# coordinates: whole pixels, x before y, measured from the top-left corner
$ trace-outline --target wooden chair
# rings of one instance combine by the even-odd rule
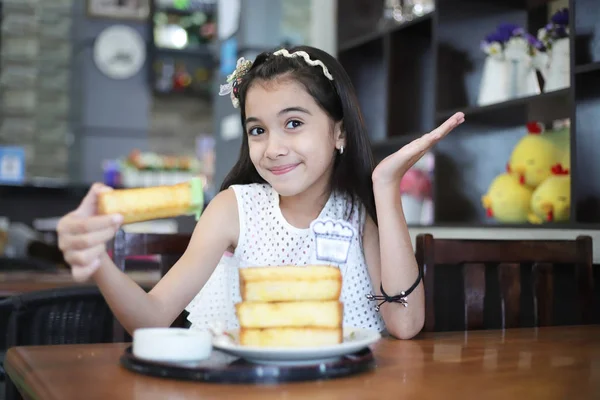
[[[112,341],[112,324],[114,317],[102,294],[96,286],[79,286],[37,291],[13,296],[0,301],[0,311],[4,316],[3,324],[6,328],[5,341],[2,350],[17,346],[105,343]],[[5,390],[4,399],[9,400],[21,398],[14,384],[5,374]],[[1,360],[3,365],[4,355]]]
[[[133,233],[119,230],[116,235],[112,243],[113,261],[121,270],[125,271],[126,258],[131,256],[152,255],[160,255],[160,270],[161,276],[165,275],[181,256],[185,251],[191,239],[191,234],[185,234]],[[115,320],[114,337],[114,341],[125,341],[131,339],[119,322]],[[171,326],[176,327],[186,327],[186,316],[184,310]]]
[[[553,324],[553,301],[554,295],[553,266],[557,264],[567,264],[574,265],[577,285],[578,307],[578,316],[583,323],[591,323],[593,316],[593,302],[592,239],[588,236],[579,236],[574,240],[482,240],[436,239],[430,234],[421,234],[416,237],[416,256],[419,267],[423,269],[425,290],[426,316],[424,331],[437,331],[434,298],[435,292],[434,281],[436,265],[462,265],[464,289],[464,330],[485,329],[484,319],[484,300],[486,296],[486,265],[497,265],[501,311],[501,328],[519,327],[521,323],[521,264],[532,264],[533,318],[535,326],[547,326]]]

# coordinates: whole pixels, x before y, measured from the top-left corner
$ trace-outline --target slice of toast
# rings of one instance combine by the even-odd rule
[[[178,216],[188,214],[192,208],[192,195],[188,182],[174,185],[142,188],[120,189],[102,193],[98,198],[98,213],[102,215],[107,214],[121,214],[124,218],[124,224],[135,222],[165,218]]]
[[[258,302],[243,302],[236,304],[236,312],[240,326],[244,328],[300,327],[341,328],[343,320],[343,304],[338,301],[303,301],[299,302],[274,302],[270,303]]]
[[[342,288],[342,276],[338,267],[323,265],[309,265],[307,266],[286,266],[241,268],[239,272],[240,286],[240,293],[243,301],[264,302],[307,301],[326,301],[339,299]]]
[[[331,345],[342,343],[343,339],[343,333],[342,328],[322,328],[306,327],[292,328],[289,327],[285,328],[268,328],[264,329],[244,328],[240,328],[239,341],[240,345],[246,346],[263,347],[303,348],[304,347],[315,347]]]

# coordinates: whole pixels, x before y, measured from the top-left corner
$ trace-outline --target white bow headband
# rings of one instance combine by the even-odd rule
[[[250,69],[253,63],[253,62],[242,57],[240,57],[236,64],[236,68],[233,73],[227,76],[227,83],[220,86],[219,96],[223,96],[229,94],[234,108],[239,108],[239,101],[238,94],[239,86],[243,77]],[[273,53],[274,56],[281,55],[288,58],[300,57],[304,59],[306,63],[312,66],[319,66],[322,68],[324,75],[330,80],[334,79],[322,61],[318,60],[312,60],[306,51],[298,51],[291,53],[286,49],[281,49]]]

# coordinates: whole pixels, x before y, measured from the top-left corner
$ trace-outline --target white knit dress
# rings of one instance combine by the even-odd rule
[[[279,207],[279,196],[270,185],[266,184],[232,185],[237,198],[240,226],[240,236],[234,254],[225,254],[204,287],[185,309],[189,312],[188,319],[192,324],[191,328],[202,329],[217,323],[229,330],[239,327],[234,308],[235,303],[240,302],[238,268],[265,266],[323,264],[337,265],[342,272],[343,282],[341,297],[344,307],[344,326],[349,326],[375,329],[381,332],[386,328],[379,313],[375,311],[375,302],[368,300],[366,296],[373,291],[362,248],[362,235],[365,214],[364,208],[360,207],[361,212],[355,212],[346,223],[352,226],[353,233],[350,239],[347,226],[343,234],[338,228],[329,238],[342,239],[342,248],[349,251],[337,252],[337,257],[325,259],[317,251],[316,241],[323,250],[330,241],[320,240],[327,236],[315,236],[310,228],[300,229],[293,226],[286,221]],[[347,214],[347,203],[344,197],[332,193],[318,218],[314,222],[321,227],[315,228],[318,232],[325,231],[334,224],[338,226]]]

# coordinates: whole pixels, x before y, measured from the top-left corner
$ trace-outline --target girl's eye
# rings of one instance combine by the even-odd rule
[[[301,125],[303,123],[297,120],[291,120],[286,124],[286,128],[288,129],[292,129],[296,128]]]
[[[248,131],[248,135],[252,136],[256,136],[261,134],[264,133],[264,129],[263,129],[259,127],[254,127],[256,128],[253,128]]]

